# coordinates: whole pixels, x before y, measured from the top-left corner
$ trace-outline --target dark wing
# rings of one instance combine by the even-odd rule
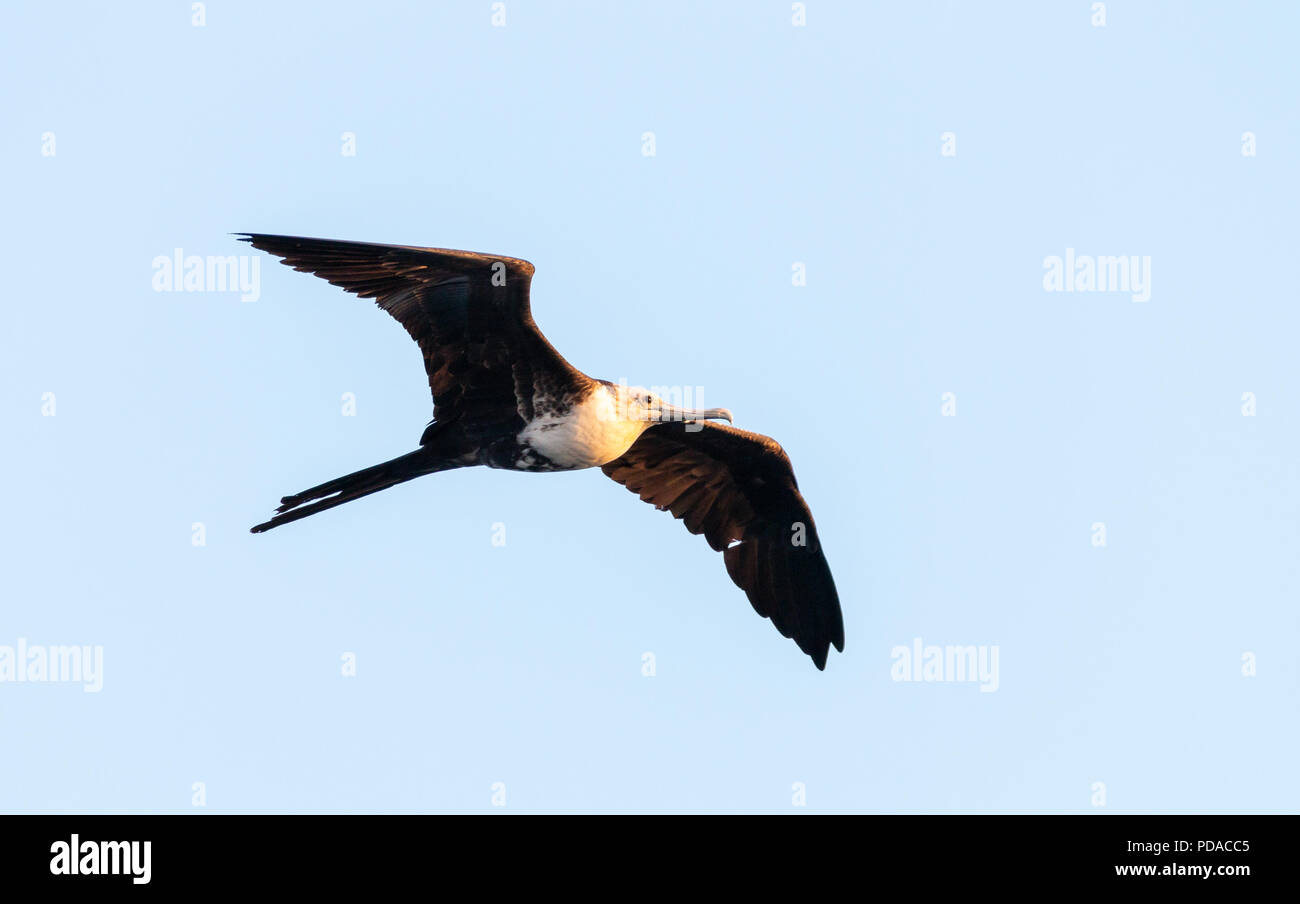
[[[530,312],[529,285],[535,268],[525,260],[462,251],[258,234],[241,234],[241,238],[299,271],[312,273],[360,297],[370,297],[405,328],[422,350],[434,403],[434,419],[444,423],[463,416],[466,424],[482,428],[532,418],[535,395],[558,396],[586,386],[591,381],[566,362],[539,331]]]
[[[842,615],[834,582],[820,544],[810,510],[798,490],[790,461],[778,443],[770,437],[708,422],[671,422],[650,427],[623,456],[603,466],[604,473],[658,508],[668,510],[694,534],[703,534],[712,548],[723,552],[728,573],[761,616],[769,617],[782,635],[789,637],[823,670],[831,643],[842,653],[844,644]]]

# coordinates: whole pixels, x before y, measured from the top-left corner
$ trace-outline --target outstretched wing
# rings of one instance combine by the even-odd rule
[[[649,428],[623,456],[603,466],[604,473],[658,508],[668,510],[694,534],[703,534],[712,548],[723,553],[729,576],[747,595],[757,613],[770,619],[783,636],[790,637],[823,670],[831,643],[842,652],[844,643],[842,615],[835,586],[808,506],[798,490],[790,461],[778,443],[766,436],[708,422],[669,422]]]
[[[298,271],[312,273],[358,296],[372,298],[401,324],[421,348],[433,398],[435,421],[446,422],[465,415],[465,421],[479,428],[533,418],[533,399],[539,395],[557,397],[585,387],[591,381],[565,361],[540,332],[530,312],[529,289],[534,267],[525,260],[462,251],[259,234],[240,234],[242,240],[275,256]]]

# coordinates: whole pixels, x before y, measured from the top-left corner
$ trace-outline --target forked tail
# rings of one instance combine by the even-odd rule
[[[283,497],[275,517],[251,528],[251,532],[259,533],[385,489],[423,475],[461,467],[461,463],[441,457],[428,448],[423,448],[383,463],[352,473],[290,496]]]

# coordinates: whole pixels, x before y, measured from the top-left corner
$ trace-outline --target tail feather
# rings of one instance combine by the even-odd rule
[[[283,497],[275,517],[251,528],[251,532],[260,533],[379,491],[429,473],[460,467],[459,463],[438,457],[425,447],[386,462],[332,480],[296,494]]]

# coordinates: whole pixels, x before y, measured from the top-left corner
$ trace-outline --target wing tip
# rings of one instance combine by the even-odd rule
[[[536,267],[528,260],[511,256],[449,248],[362,242],[353,240],[329,239],[239,231],[228,233],[239,241],[246,242],[259,249],[280,257],[281,253],[266,246],[276,243],[293,243],[295,248],[305,245],[331,246],[337,249],[341,247],[356,251],[380,251],[421,252],[449,256],[466,260],[501,262],[530,279],[536,273]]]
[[[836,651],[842,654],[844,650],[844,642],[842,633],[836,637],[832,637],[810,650],[805,650],[819,671],[825,671],[829,658],[830,649],[832,645]]]
[[[258,250],[267,251],[268,249],[264,246],[267,242],[280,237],[257,233],[245,232],[234,232],[228,234],[236,238],[237,241],[248,243]]]

